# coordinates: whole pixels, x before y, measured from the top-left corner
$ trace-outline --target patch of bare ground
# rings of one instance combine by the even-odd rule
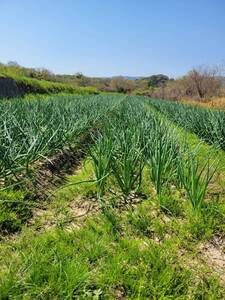
[[[195,253],[191,253],[184,249],[179,249],[179,256],[181,260],[185,266],[196,271],[196,275],[201,270],[200,274],[204,269],[204,275],[207,276],[216,275],[222,287],[225,285],[225,237],[214,236],[214,238],[204,243],[199,246]]]
[[[60,203],[56,203],[53,207],[39,208],[34,209],[33,214],[33,218],[29,220],[28,226],[35,226],[36,229],[42,231],[49,230],[57,226],[62,227],[68,230],[78,229],[83,226],[86,219],[91,215],[99,211],[99,206],[96,200],[91,198],[82,198],[80,195],[73,200],[65,205],[61,205]]]
[[[140,194],[135,192],[131,192],[129,196],[125,197],[122,195],[116,195],[115,193],[116,202],[113,204],[114,208],[120,211],[122,211],[130,209],[134,209],[137,205],[138,204],[142,202],[145,197],[145,195],[144,194]]]
[[[70,219],[68,223],[65,228],[67,229],[65,230],[71,231],[74,229],[79,229],[84,223],[89,216],[94,214],[98,212],[100,209],[99,205],[95,198],[88,198],[84,199],[80,198],[73,201],[72,201],[68,207],[70,212]]]
[[[99,206],[95,198],[85,199],[84,199],[80,198],[82,199],[77,199],[77,200],[70,203],[69,208],[72,215],[76,218],[80,218],[85,217],[91,213],[95,212],[99,210]]]
[[[115,287],[112,291],[112,293],[115,298],[116,299],[121,300],[126,299],[126,292],[124,287],[122,286],[119,286]]]
[[[204,244],[201,245],[199,249],[199,259],[206,264],[217,274],[221,281],[225,284],[225,237],[218,236],[214,236],[213,239],[212,239]]]
[[[99,203],[95,197],[89,198],[85,198],[79,197],[75,199],[77,200],[72,201],[68,206],[70,213],[70,223],[69,221],[65,229],[72,230],[73,228],[77,228],[82,226],[87,218],[97,213],[101,210]],[[131,193],[131,195],[125,199],[123,198],[125,197],[119,197],[118,195],[118,202],[114,207],[118,212],[119,213],[122,211],[130,209],[134,209],[137,204],[143,201],[143,199],[139,195],[135,193]],[[79,226],[77,226],[78,224],[79,222]]]
[[[75,199],[69,202],[62,204],[60,202],[54,203],[54,206],[51,205],[39,208],[35,208],[33,211],[33,218],[29,219],[28,226],[35,226],[37,230],[43,231],[44,230],[48,230],[57,226],[62,226],[65,230],[71,231],[74,229],[78,229],[84,226],[86,220],[91,216],[97,213],[101,210],[99,203],[95,197],[87,197],[80,195],[75,197]],[[137,204],[143,201],[143,198],[139,195],[135,193],[131,193],[131,195],[125,199],[118,196],[118,202],[114,205],[114,209],[120,213],[123,211],[130,209],[134,210]]]

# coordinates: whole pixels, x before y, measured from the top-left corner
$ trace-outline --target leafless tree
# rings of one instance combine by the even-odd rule
[[[118,76],[118,77],[113,78],[110,83],[110,88],[115,91],[118,92],[125,93],[129,92],[128,93],[135,89],[135,82],[131,80],[127,80],[123,77],[122,76]]]
[[[190,96],[196,97],[201,100],[207,97],[216,96],[219,94],[222,84],[222,83],[219,76],[221,73],[221,68],[217,66],[215,67],[202,66],[198,68],[195,68],[188,73],[185,77],[186,84],[187,88],[187,94],[190,94]]]
[[[221,75],[223,71],[223,67],[221,66],[212,67],[204,66],[193,69],[186,75],[181,78],[177,79],[173,81],[168,81],[165,86],[155,89],[153,96],[160,98],[179,100],[183,98],[190,98],[200,100],[209,99],[213,96],[218,96],[222,95],[224,86]]]

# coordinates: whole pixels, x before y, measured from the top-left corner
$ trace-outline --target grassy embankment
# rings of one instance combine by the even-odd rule
[[[44,80],[39,80],[34,78],[30,78],[20,74],[18,74],[8,71],[1,72],[1,69],[0,71],[0,79],[3,78],[7,78],[12,79],[16,86],[15,93],[16,94],[12,96],[14,97],[18,97],[23,96],[29,94],[48,94],[65,93],[82,95],[86,95],[99,94],[99,92],[96,88],[92,87],[76,87],[66,83],[52,82]],[[9,86],[9,90],[11,87],[11,83],[7,83]],[[15,88],[13,85],[12,89]],[[7,95],[4,96],[7,97]]]

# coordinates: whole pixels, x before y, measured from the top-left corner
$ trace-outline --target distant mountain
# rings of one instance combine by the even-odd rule
[[[127,80],[136,80],[144,78],[143,76],[125,76],[120,75],[116,76],[109,77],[107,78],[111,79],[119,77],[122,77]]]
[[[144,79],[148,80],[153,81],[153,85],[154,85],[156,80],[158,82],[164,81],[166,81],[173,78],[169,78],[167,75],[161,74],[154,74],[156,75],[142,76],[125,76],[119,75],[121,76],[116,76],[108,77],[108,79],[114,79],[112,78],[122,77],[127,80],[139,80]]]
[[[136,80],[141,79],[144,77],[138,76],[125,76],[124,78],[128,80]]]

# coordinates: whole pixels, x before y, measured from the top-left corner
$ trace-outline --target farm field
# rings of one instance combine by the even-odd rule
[[[91,96],[52,96],[30,100],[17,99],[0,102],[0,299],[225,299],[225,290],[225,112],[139,96],[103,94]]]

